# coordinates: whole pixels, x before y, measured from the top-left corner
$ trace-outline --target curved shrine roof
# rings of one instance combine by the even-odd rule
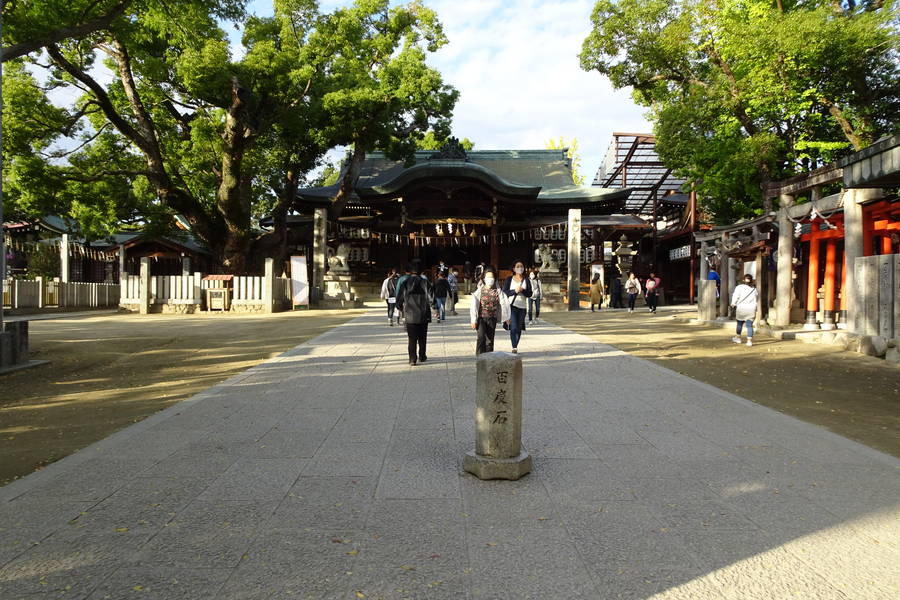
[[[414,164],[407,167],[401,162],[390,159],[380,152],[371,153],[366,156],[356,188],[357,197],[362,200],[374,200],[398,196],[405,187],[423,180],[462,180],[481,184],[497,192],[502,201],[524,201],[540,205],[564,205],[606,202],[623,203],[632,190],[577,186],[573,183],[571,165],[563,150],[552,150],[491,150],[469,151],[466,158],[439,158],[437,151],[417,151],[414,156]],[[338,185],[316,188],[306,188],[298,191],[298,198],[305,203],[318,204],[336,194]]]

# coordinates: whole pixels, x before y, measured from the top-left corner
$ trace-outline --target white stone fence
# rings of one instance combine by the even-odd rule
[[[223,282],[204,280],[201,273],[197,272],[189,275],[175,276],[146,276],[148,295],[145,305],[142,301],[142,275],[128,275],[121,279],[122,293],[121,308],[137,312],[158,312],[170,314],[187,314],[205,309],[207,289],[221,287]],[[273,312],[290,308],[292,299],[290,280],[286,276],[276,277],[272,276],[272,262],[269,258],[266,263],[266,276],[235,276],[231,281],[231,312]]]
[[[3,283],[3,306],[10,309],[37,308],[53,307],[60,308],[88,308],[117,307],[120,301],[120,284],[47,281],[40,277],[35,280],[6,279]]]

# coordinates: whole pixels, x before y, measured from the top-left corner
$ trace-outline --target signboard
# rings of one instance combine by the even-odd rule
[[[306,256],[291,256],[290,262],[291,268],[292,305],[295,307],[300,306],[304,306],[309,307],[309,287]]]
[[[678,260],[683,259],[690,258],[691,250],[691,245],[687,245],[677,248],[671,249],[669,253],[669,257],[670,261]]]

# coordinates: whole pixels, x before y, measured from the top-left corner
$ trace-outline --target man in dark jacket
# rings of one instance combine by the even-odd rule
[[[426,362],[427,358],[426,349],[428,324],[431,320],[431,312],[435,304],[434,292],[431,283],[419,276],[419,269],[417,265],[411,265],[409,269],[410,276],[397,287],[397,306],[405,320],[408,338],[409,365],[413,366],[420,362]]]
[[[439,273],[437,279],[434,284],[434,292],[438,313],[438,321],[444,321],[446,314],[446,305],[448,298],[451,293],[451,288],[445,273]]]

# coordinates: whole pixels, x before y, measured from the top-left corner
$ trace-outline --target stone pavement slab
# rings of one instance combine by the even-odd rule
[[[409,367],[403,329],[385,326],[382,313],[372,311],[0,490],[0,599],[45,598],[276,599],[280,598],[623,599],[737,598],[888,599],[900,598],[900,461],[556,326],[542,324],[528,329],[520,345],[525,372],[523,444],[534,457],[534,471],[520,481],[481,481],[461,471],[462,456],[474,447],[474,336],[462,315],[430,326],[427,363]],[[508,336],[498,330],[497,349],[508,349]]]

